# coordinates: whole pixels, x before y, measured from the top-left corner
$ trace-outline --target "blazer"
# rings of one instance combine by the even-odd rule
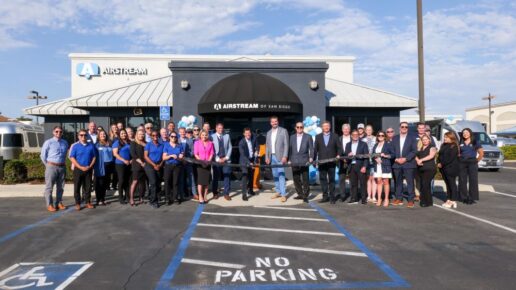
[[[275,155],[279,162],[283,157],[288,157],[289,137],[288,133],[286,129],[278,126],[277,129],[276,141],[275,144],[272,144],[272,129],[267,132],[266,141],[266,158],[271,159],[272,151],[272,146],[275,146]]]
[[[362,141],[358,140],[358,144],[355,155],[365,154],[369,154],[368,144]],[[369,158],[362,158],[358,159],[359,158],[355,159],[355,165],[354,169],[355,171],[359,171],[362,167],[366,167],[367,169],[369,162]],[[351,142],[347,143],[344,152],[344,156],[348,156],[348,154],[352,152],[352,144],[353,140]],[[347,164],[352,164],[352,160],[348,160]]]
[[[451,145],[447,143],[443,143],[439,151],[438,157],[438,161],[442,166],[441,170],[445,174],[451,176],[457,176],[460,170],[459,165],[460,167],[459,154],[459,148],[455,147],[451,147]]]
[[[223,134],[222,136],[224,145],[226,162],[228,163],[232,162],[231,161],[232,146],[229,134]],[[219,147],[218,137],[216,133],[211,135],[212,140],[214,148],[214,158],[218,157]]]
[[[381,158],[381,163],[382,173],[392,173],[392,161],[393,163],[392,155],[393,157],[395,155],[395,151],[393,146],[392,143],[388,142],[384,142],[384,144],[382,148],[381,153],[383,153],[391,156],[391,158]],[[372,160],[372,161],[374,165],[374,171],[377,172],[377,164],[375,159]],[[372,154],[376,153],[376,150],[378,146],[378,143],[376,143],[373,148],[372,153]]]
[[[334,133],[330,133],[330,136],[327,147],[324,142],[324,136],[323,138],[324,133],[319,133],[321,134],[316,135],[314,145],[314,156],[319,160],[331,158],[335,158],[338,155],[342,155],[343,149],[339,140],[338,135]]]
[[[400,148],[400,135],[394,136],[391,143],[393,146],[395,151],[395,155],[394,159],[403,157],[408,160],[402,165],[398,164],[399,163],[394,162],[392,168],[399,169],[399,168],[408,169],[413,169],[417,168],[417,165],[415,159],[416,154],[417,150],[417,141],[415,135],[408,133],[403,148]]]
[[[256,158],[257,157],[253,155],[253,158],[249,158],[250,153],[249,150],[245,137],[243,137],[239,142],[238,146],[239,150],[239,164],[245,166],[252,162],[254,158]],[[252,137],[251,136],[251,141],[253,153],[254,154],[257,150],[258,145],[257,144],[256,138]]]
[[[300,146],[299,153],[297,150],[297,134],[290,135],[289,150],[289,159],[292,165],[300,166],[304,165],[308,162],[310,158],[314,159],[313,139],[309,134],[303,133]]]

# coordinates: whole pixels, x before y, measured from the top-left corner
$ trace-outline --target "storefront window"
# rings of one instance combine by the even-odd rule
[[[126,128],[127,127],[136,128],[142,124],[151,123],[153,124],[155,129],[159,128],[160,124],[159,120],[157,117],[149,116],[138,116],[134,117],[110,117],[110,125],[115,124],[119,122],[122,122]]]
[[[63,129],[63,139],[64,139],[70,144],[75,143],[77,140],[77,133],[82,129],[87,129],[87,123],[61,123],[61,125]]]

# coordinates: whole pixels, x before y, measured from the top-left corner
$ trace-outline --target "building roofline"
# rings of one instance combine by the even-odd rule
[[[355,86],[360,87],[371,90],[377,91],[383,93],[394,95],[405,99],[413,101],[418,101],[416,100],[418,99],[409,97],[395,93],[367,86],[349,82],[344,81],[326,77],[325,79],[343,83]]]
[[[173,60],[177,61],[181,60],[188,61],[204,61],[209,60],[230,61],[242,59],[251,59],[259,61],[313,61],[350,62],[354,62],[356,58],[352,56],[341,56],[319,55],[247,55],[243,54],[229,55],[213,55],[179,54],[133,54],[111,53],[71,53],[67,56],[72,59],[111,59],[115,58],[144,59],[156,59]]]
[[[509,102],[505,102],[494,104],[492,104],[491,107],[492,108],[509,105],[516,105],[516,101],[507,101]],[[490,107],[487,105],[483,106],[480,106],[468,108],[465,109],[465,111],[471,111],[483,109],[487,109]]]

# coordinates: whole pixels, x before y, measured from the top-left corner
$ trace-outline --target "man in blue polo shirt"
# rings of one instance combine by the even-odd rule
[[[68,142],[62,139],[63,131],[62,127],[56,126],[53,130],[53,138],[46,140],[41,151],[40,157],[45,166],[45,189],[44,194],[48,212],[54,212],[58,209],[62,210],[66,209],[62,202],[62,197],[64,188],[66,171],[66,166],[65,162],[66,158],[66,153],[68,149]],[[54,207],[52,196],[52,192],[54,184],[56,185],[56,202]]]
[[[152,142],[147,143],[144,149],[144,158],[146,163],[144,169],[149,181],[149,197],[150,205],[154,208],[159,208],[159,194],[163,169],[163,161],[162,159],[164,144],[158,141],[160,137],[157,131],[152,131],[151,136]]]
[[[75,206],[77,210],[81,210],[81,199],[80,190],[82,186],[82,189],[84,202],[86,203],[86,207],[90,209],[94,208],[91,202],[91,186],[93,166],[94,166],[96,159],[96,148],[92,143],[87,141],[87,130],[79,130],[78,137],[79,141],[72,146],[70,153],[70,159],[74,167],[73,172]]]

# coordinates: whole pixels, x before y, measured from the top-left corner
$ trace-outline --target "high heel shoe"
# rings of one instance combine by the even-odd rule
[[[452,202],[448,201],[447,201],[441,205],[443,206],[441,207],[447,208],[451,208],[452,206]]]
[[[456,209],[457,209],[457,204],[454,200],[452,203],[451,201],[451,208]]]

